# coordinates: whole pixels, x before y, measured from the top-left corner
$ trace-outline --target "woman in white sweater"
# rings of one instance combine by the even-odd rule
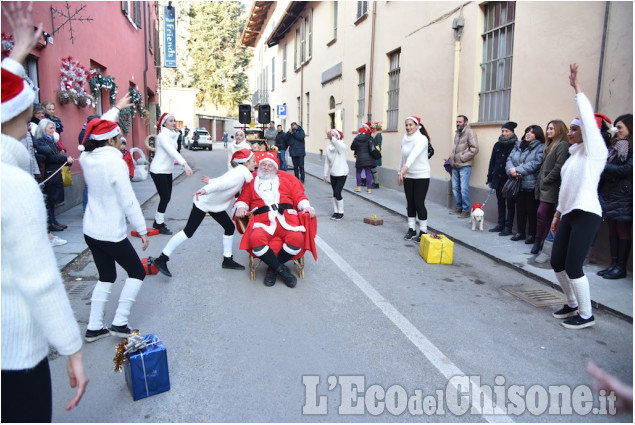
[[[193,206],[185,228],[173,236],[167,243],[160,256],[155,259],[153,263],[161,273],[169,277],[173,276],[167,266],[167,262],[174,251],[180,244],[193,236],[207,213],[224,228],[223,245],[223,257],[222,268],[239,270],[243,270],[246,268],[233,260],[232,250],[235,227],[226,210],[234,200],[235,194],[239,192],[245,183],[251,182],[256,163],[254,153],[247,149],[243,149],[234,153],[231,162],[233,166],[232,170],[228,171],[221,176],[213,179],[204,175],[203,180],[206,184],[203,188],[194,193]]]
[[[79,159],[88,188],[88,202],[83,221],[83,231],[85,240],[92,254],[100,278],[92,292],[90,316],[85,337],[86,342],[92,342],[111,335],[126,337],[131,333],[128,323],[131,308],[141,287],[146,274],[143,266],[135,250],[127,237],[126,217],[141,236],[144,251],[149,243],[145,220],[129,179],[127,165],[122,159],[121,146],[121,129],[116,123],[102,119],[93,119],[87,125],[83,143],[79,146],[83,151]],[[104,310],[114,283],[117,277],[115,263],[119,264],[128,274],[119,299],[119,304],[110,328],[106,329],[103,324]]]
[[[602,211],[598,196],[597,187],[605,165],[608,152],[605,141],[611,136],[608,132],[610,121],[606,116],[594,112],[589,100],[582,92],[577,76],[578,64],[571,64],[569,80],[576,93],[575,98],[579,115],[571,123],[568,135],[570,156],[561,168],[561,184],[557,207],[551,226],[552,232],[555,236],[552,249],[551,265],[567,299],[567,303],[552,315],[559,319],[566,319],[561,324],[568,329],[579,329],[593,326],[595,322],[592,310],[589,282],[583,271],[583,263],[601,223]]]
[[[153,227],[163,234],[171,235],[172,233],[165,224],[165,213],[168,204],[171,198],[172,188],[172,175],[174,167],[174,160],[183,166],[187,176],[192,176],[192,171],[186,161],[177,150],[179,134],[175,117],[168,113],[163,113],[156,125],[158,133],[155,144],[155,153],[149,169],[151,177],[156,187],[159,198],[159,202],[153,223]]]
[[[346,158],[347,147],[342,140],[343,135],[338,129],[333,129],[327,132],[327,137],[330,138],[330,143],[326,150],[326,155],[324,163],[324,183],[328,184],[328,178],[330,175],[330,181],[333,193],[333,199],[334,213],[331,217],[331,220],[340,221],[344,215],[344,204],[342,196],[342,191],[346,181],[349,171],[349,167]]]
[[[26,74],[21,64],[42,35],[42,23],[35,32],[29,5],[26,15],[14,2],[1,6],[13,33],[15,44],[10,56],[2,61],[1,158],[1,266],[1,359],[2,373],[1,422],[52,422],[52,386],[48,360],[49,346],[54,347],[59,354],[68,356],[67,371],[71,387],[76,388],[76,393],[66,407],[68,411],[78,404],[86,390],[89,379],[84,367],[79,329],[66,293],[53,251],[47,236],[47,215],[41,191],[31,174],[29,153],[19,141],[27,136],[26,122],[30,119],[35,93],[24,79]]]
[[[408,231],[404,236],[404,240],[415,240],[420,243],[422,234],[427,233],[427,210],[425,206],[425,201],[429,185],[431,172],[428,155],[429,136],[419,117],[411,116],[405,119],[406,133],[403,137],[401,147],[401,157],[398,175],[398,184],[403,185],[407,203]],[[419,235],[418,237],[415,228],[415,222],[419,223]]]
[[[231,163],[234,153],[242,149],[246,149],[251,150],[251,144],[246,141],[246,136],[243,130],[237,129],[234,138],[234,142],[229,144],[228,161],[227,159],[228,171],[230,171],[233,167]]]

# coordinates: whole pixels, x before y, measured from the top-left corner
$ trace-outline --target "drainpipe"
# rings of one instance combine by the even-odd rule
[[[458,114],[458,105],[459,83],[460,58],[461,44],[460,39],[462,35],[464,24],[464,19],[462,13],[462,8],[461,6],[459,17],[454,19],[452,26],[455,32],[454,36],[455,40],[454,47],[454,58],[453,81],[452,109],[453,113],[451,119],[450,127],[453,131],[455,127],[455,120]]]
[[[148,46],[147,37],[147,31],[149,30],[147,20],[147,6],[148,8],[147,2],[142,2],[143,6],[144,35],[144,52],[145,66],[143,75],[144,95],[145,102],[146,108],[149,108],[148,97],[147,81],[148,63],[148,57],[147,50]],[[133,141],[133,147],[134,145],[134,139]]]
[[[599,108],[601,86],[603,73],[603,66],[605,54],[606,42],[608,26],[608,22],[610,7],[610,1],[605,2],[605,11],[603,31],[602,42],[601,47],[599,67],[597,85],[595,104],[595,111],[598,112]]]
[[[377,2],[372,2],[373,6],[373,15],[372,22],[371,39],[370,54],[369,77],[369,93],[367,121],[372,122],[372,104],[373,82],[374,56],[375,39],[376,19],[376,6]]]

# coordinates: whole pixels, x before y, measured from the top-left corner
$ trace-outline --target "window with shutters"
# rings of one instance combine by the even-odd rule
[[[357,92],[357,128],[360,128],[365,120],[364,121],[365,105],[365,67],[362,67],[357,70],[358,77]]]
[[[397,130],[398,128],[399,97],[400,69],[400,49],[394,52],[389,54],[389,65],[388,80],[389,84],[388,91],[387,130]]]

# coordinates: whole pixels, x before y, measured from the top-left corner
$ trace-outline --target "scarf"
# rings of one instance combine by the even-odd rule
[[[627,158],[630,149],[628,139],[617,139],[611,149],[608,155],[607,162],[611,163],[610,162],[617,157],[621,162],[625,162]]]
[[[511,134],[513,135],[508,138],[504,138],[501,134],[501,136],[499,136],[498,142],[505,143],[505,144],[510,143],[516,143],[518,139],[516,134]]]

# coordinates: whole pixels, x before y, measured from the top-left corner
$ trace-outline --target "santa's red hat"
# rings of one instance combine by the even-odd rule
[[[250,160],[250,158],[254,155],[252,151],[248,149],[240,149],[233,154],[230,161],[235,162],[241,164],[246,162]]]
[[[78,148],[81,151],[85,150],[84,143],[88,140],[108,140],[122,133],[119,125],[111,121],[99,119],[93,119],[88,124],[86,128],[84,138],[81,144]]]
[[[595,120],[597,125],[598,129],[602,130],[602,121],[606,121],[607,125],[606,126],[608,130],[609,128],[612,123],[611,119],[606,116],[606,115],[599,113],[594,113]],[[572,119],[571,125],[574,125],[581,126],[581,122],[579,117],[576,117],[573,121]]]
[[[35,96],[33,89],[27,83],[23,78],[3,68],[1,74],[1,97],[2,101],[1,112],[1,122],[4,123],[14,118],[29,108],[33,103]]]
[[[157,120],[156,126],[159,133],[161,129],[161,128],[165,123],[169,117],[173,117],[173,115],[166,112],[167,113],[163,113],[158,121]]]
[[[416,116],[409,116],[404,120],[411,120],[417,124],[417,126],[421,125],[421,118]]]
[[[259,163],[261,163],[264,161],[271,161],[276,167],[276,169],[279,169],[279,162],[278,158],[276,154],[270,151],[265,151],[267,152],[263,152],[263,154],[260,158]]]
[[[342,140],[343,138],[343,133],[340,131],[334,128],[331,131],[335,132],[338,140]]]

